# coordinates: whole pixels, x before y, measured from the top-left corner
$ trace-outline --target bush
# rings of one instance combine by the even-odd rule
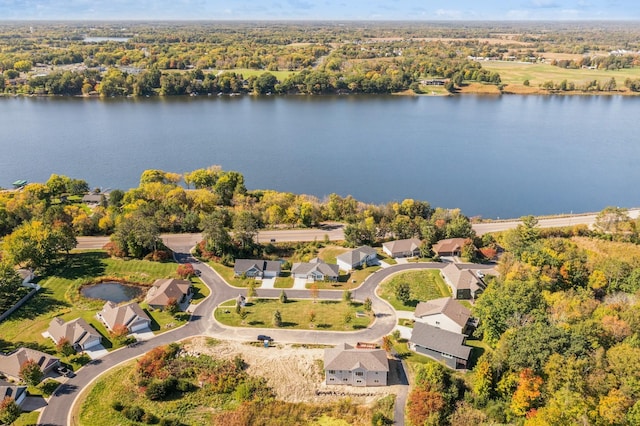
[[[151,413],[148,413],[148,412],[144,414],[141,421],[147,424],[157,424],[159,420],[158,417]]]
[[[122,412],[125,417],[130,420],[140,422],[142,419],[145,414],[145,411],[140,407],[136,406],[128,406],[130,407],[125,407]]]
[[[393,424],[393,422],[380,412],[375,412],[372,417],[372,426],[382,426],[389,425]]]
[[[179,420],[172,418],[162,418],[160,421],[160,426],[182,426],[182,424]]]
[[[116,411],[120,412],[124,409],[124,405],[120,402],[118,401],[114,401],[113,403],[112,401],[111,407]]]

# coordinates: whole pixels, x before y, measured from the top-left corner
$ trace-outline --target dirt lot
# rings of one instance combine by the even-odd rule
[[[206,338],[198,337],[185,343],[185,349],[189,352],[205,354],[230,359],[239,354],[248,365],[247,372],[252,375],[264,377],[275,393],[278,399],[290,402],[310,402],[314,403],[333,402],[349,396],[354,403],[367,404],[392,393],[396,395],[398,390],[396,386],[391,386],[376,388],[356,388],[348,386],[325,386],[322,368],[323,349],[308,349],[279,344],[267,349],[246,343],[227,341],[221,341],[216,345],[208,345]],[[334,392],[328,396],[326,392]]]

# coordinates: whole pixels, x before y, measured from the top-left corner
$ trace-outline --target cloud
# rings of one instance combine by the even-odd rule
[[[558,8],[560,7],[555,1],[551,0],[531,0],[529,4],[529,8],[540,9],[554,8]]]

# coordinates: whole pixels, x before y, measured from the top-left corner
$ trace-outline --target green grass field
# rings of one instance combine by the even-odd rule
[[[259,76],[266,72],[273,74],[279,81],[282,81],[291,75],[294,75],[298,73],[298,71],[275,71],[261,70],[241,68],[225,70],[218,70],[215,72],[234,72],[237,74],[241,74],[245,79],[251,76]]]
[[[362,317],[356,317],[356,311],[363,311],[362,304],[358,303],[348,304],[342,301],[319,300],[315,303],[311,300],[290,300],[285,304],[280,303],[278,299],[255,299],[244,308],[248,314],[244,322],[235,311],[235,300],[225,302],[218,307],[215,312],[215,318],[224,325],[238,327],[274,328],[272,320],[273,314],[276,310],[280,311],[283,323],[281,328],[286,329],[322,330],[341,331],[366,328],[372,321],[372,317],[369,313]],[[315,312],[315,321],[311,324],[309,312]],[[351,322],[345,324],[345,317],[348,312],[351,316]]]
[[[406,310],[413,311],[418,302],[430,300],[451,295],[448,287],[439,274],[439,270],[431,269],[427,270],[404,272],[393,276],[384,281],[380,286],[379,291],[379,296],[387,301],[397,310]],[[405,305],[395,297],[395,290],[399,284],[405,282],[409,284],[411,291],[411,300]]]
[[[101,301],[85,298],[80,295],[80,288],[83,284],[95,282],[101,277],[121,279],[129,282],[148,285],[158,278],[174,277],[177,265],[173,263],[162,263],[140,260],[125,260],[109,258],[105,252],[99,251],[73,252],[65,264],[61,265],[40,281],[42,289],[27,303],[6,320],[0,323],[0,337],[9,345],[0,349],[7,350],[21,346],[27,343],[31,346],[51,352],[54,348],[53,342],[41,336],[47,329],[52,319],[59,315],[66,321],[81,317],[95,327],[107,339],[109,335],[107,329],[95,318],[95,314],[105,303]],[[165,322],[160,316],[156,321],[160,330]],[[107,340],[104,345],[109,348],[112,343]],[[156,314],[152,312],[152,317],[156,318]]]
[[[623,87],[626,78],[640,78],[640,68],[626,69],[613,71],[601,70],[575,69],[566,69],[548,64],[531,64],[512,62],[487,61],[482,63],[482,67],[490,71],[495,71],[499,73],[503,84],[511,84],[522,85],[525,80],[530,80],[530,86],[537,87],[547,81],[553,81],[558,83],[565,79],[578,85],[584,82],[594,80],[598,80],[603,83],[613,77],[616,79],[618,88]]]
[[[210,261],[208,264],[210,266],[230,285],[235,287],[244,288],[248,288],[250,283],[254,283],[255,288],[259,288],[261,286],[261,282],[253,278],[249,278],[235,277],[233,267],[228,267],[217,262]]]

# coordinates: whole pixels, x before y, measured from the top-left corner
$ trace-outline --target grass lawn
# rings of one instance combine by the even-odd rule
[[[394,265],[397,264],[397,261],[386,254],[381,247],[376,249],[377,250],[378,258],[379,259],[390,265]]]
[[[280,303],[278,299],[255,299],[246,305],[244,309],[248,314],[244,322],[235,311],[235,300],[224,302],[215,311],[215,319],[228,326],[241,327],[274,328],[272,320],[273,314],[276,310],[280,311],[283,324],[281,328],[286,329],[310,329],[340,331],[366,328],[374,320],[370,314],[363,317],[356,317],[356,311],[363,311],[361,303],[348,304],[342,301],[319,300],[315,303],[311,300],[290,300],[285,304]],[[309,314],[312,310],[316,314],[314,324],[310,323]],[[348,313],[351,317],[351,322],[345,325],[345,317]]]
[[[405,310],[412,311],[419,302],[450,296],[451,294],[448,287],[439,274],[439,270],[432,269],[417,271],[409,271],[394,275],[387,279],[380,285],[379,292],[379,296],[387,301],[397,310]],[[408,283],[411,291],[411,299],[406,305],[396,298],[395,294],[395,290],[400,283]]]
[[[195,278],[195,277],[190,280],[192,284],[193,290],[194,292],[191,301],[192,304],[198,304],[203,300],[210,294],[210,290],[208,286],[204,284],[200,278]]]
[[[408,363],[424,364],[437,361],[433,359],[410,350],[408,346],[408,341],[405,339],[399,339],[398,341],[394,341],[393,347],[398,354],[398,356]]]
[[[266,72],[273,74],[279,81],[282,81],[288,77],[288,76],[293,75],[298,73],[298,71],[275,71],[261,70],[242,68],[236,68],[238,69],[224,70],[219,70],[216,72],[233,72],[237,74],[241,74],[245,79],[251,76],[259,76]]]
[[[563,80],[576,83],[576,85],[580,85],[587,81],[598,80],[603,83],[614,77],[616,80],[618,88],[622,88],[626,78],[630,78],[635,79],[640,77],[640,68],[626,69],[613,71],[601,70],[575,69],[566,69],[542,63],[530,64],[511,62],[488,61],[482,63],[482,67],[490,71],[495,71],[499,73],[503,84],[509,84],[522,85],[525,80],[530,80],[530,86],[537,87],[547,81],[552,81],[559,83]]]
[[[283,289],[292,288],[294,283],[294,278],[292,277],[290,272],[283,272],[282,271],[281,276],[277,277],[274,286],[274,288],[278,288]]]
[[[32,299],[6,320],[0,323],[0,337],[10,344],[0,350],[10,350],[26,344],[31,347],[49,352],[54,351],[54,343],[49,339],[45,339],[41,334],[46,331],[53,317],[60,316],[66,321],[81,317],[92,325],[106,338],[108,333],[104,326],[95,318],[95,313],[101,309],[105,302],[85,298],[80,295],[80,287],[84,284],[98,281],[102,277],[125,280],[129,282],[148,285],[158,278],[175,277],[176,263],[163,263],[140,260],[125,260],[109,258],[104,251],[84,251],[72,253],[66,262],[53,270],[38,283],[43,287]],[[104,343],[107,348],[111,348],[111,343],[107,339]],[[68,362],[73,364],[73,360],[62,360]]]
[[[255,288],[259,288],[261,284],[260,280],[256,280],[253,278],[243,278],[234,276],[234,272],[232,267],[228,267],[219,263],[210,261],[208,263],[229,285],[242,288],[248,288],[250,283],[253,281]]]
[[[16,421],[12,423],[12,426],[31,426],[36,425],[40,412],[38,411],[34,411],[30,412],[23,412],[20,416]]]
[[[337,264],[337,256],[350,250],[346,248],[338,246],[330,245],[320,249],[318,253],[318,257],[327,263],[332,264]]]

